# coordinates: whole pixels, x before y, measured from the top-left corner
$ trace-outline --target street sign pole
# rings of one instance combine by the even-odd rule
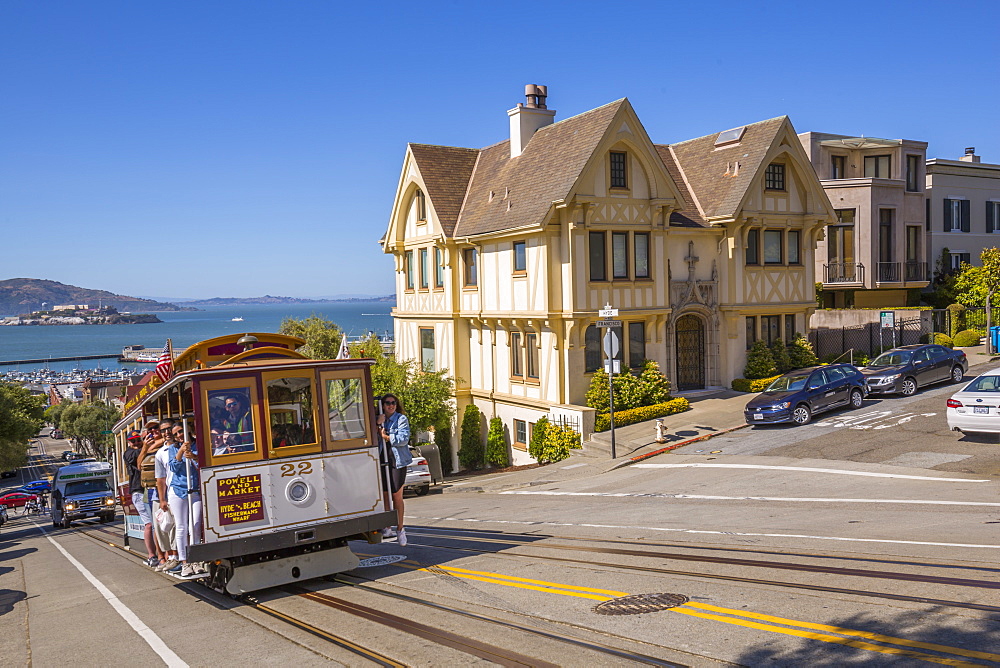
[[[622,326],[621,321],[610,319],[618,316],[618,309],[607,305],[599,311],[599,316],[603,319],[598,321],[598,326],[607,329],[603,338],[604,346],[604,351],[607,356],[608,362],[606,367],[609,380],[609,417],[611,437],[611,458],[616,459],[616,444],[614,418],[613,379],[616,368],[616,359],[619,349],[619,343],[613,328]]]

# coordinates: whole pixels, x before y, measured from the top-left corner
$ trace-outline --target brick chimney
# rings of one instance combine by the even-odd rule
[[[516,108],[512,109],[507,112],[510,119],[510,146],[511,158],[517,157],[521,154],[533,135],[537,130],[554,122],[555,110],[549,110],[545,103],[547,95],[547,86],[530,84],[525,86],[526,103],[518,103]]]
[[[980,156],[975,155],[975,147],[967,147],[965,150],[965,155],[960,158],[961,161],[976,163],[979,163],[981,160]]]

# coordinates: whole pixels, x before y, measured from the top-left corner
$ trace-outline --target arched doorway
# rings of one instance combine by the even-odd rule
[[[676,346],[676,388],[680,391],[700,389],[705,389],[705,330],[702,321],[694,315],[684,315],[678,319],[675,326]]]

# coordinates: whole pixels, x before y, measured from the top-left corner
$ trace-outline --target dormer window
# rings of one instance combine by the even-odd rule
[[[768,165],[765,171],[765,190],[785,191],[785,164],[772,163]]]
[[[416,216],[418,221],[426,221],[427,217],[426,212],[426,199],[424,193],[418,189],[415,195],[415,204]]]
[[[628,188],[627,175],[627,153],[612,151],[610,154],[610,184],[612,188]]]

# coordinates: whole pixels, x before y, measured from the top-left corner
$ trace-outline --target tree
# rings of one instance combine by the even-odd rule
[[[60,428],[60,423],[62,415],[65,410],[70,404],[66,402],[63,402],[45,409],[44,416],[45,421],[53,425],[56,429]]]
[[[792,369],[792,365],[788,350],[786,345],[782,339],[778,338],[771,344],[770,349],[777,372],[783,374]]]
[[[26,464],[29,440],[37,434],[43,423],[44,414],[43,397],[33,396],[23,387],[7,384],[0,384],[0,470],[10,470]]]
[[[473,403],[465,407],[461,428],[461,446],[458,453],[460,465],[464,469],[472,469],[481,467],[483,459],[483,445],[481,435],[480,411]]]
[[[751,379],[756,379],[769,378],[778,375],[776,366],[772,355],[766,343],[762,340],[756,340],[747,355],[747,361],[744,372],[744,378]]]
[[[498,417],[490,419],[485,458],[488,463],[500,467],[504,467],[509,466],[509,461],[507,447],[504,437],[504,431],[502,419]]]
[[[110,433],[112,426],[121,418],[119,410],[100,401],[96,401],[88,404],[71,404],[62,414],[62,429],[65,434],[80,441],[88,452],[99,459],[106,459],[114,439]]]
[[[974,266],[963,263],[959,273],[955,280],[956,300],[966,306],[986,306],[987,335],[990,342],[989,346],[992,352],[992,339],[989,335],[989,329],[992,325],[992,308],[996,306],[1000,291],[1000,249],[994,247],[984,249],[980,254],[981,266]]]
[[[794,338],[788,349],[789,358],[792,369],[797,369],[818,365],[818,359],[808,339],[802,333],[796,333]]]
[[[305,340],[306,344],[297,351],[312,359],[335,359],[338,354],[343,336],[340,328],[333,322],[314,314],[302,319],[285,318],[278,329],[280,334],[295,336]]]
[[[447,369],[432,372],[422,371],[415,360],[398,361],[395,357],[386,355],[378,336],[373,335],[348,347],[351,358],[368,358],[376,360],[371,370],[373,392],[377,397],[391,392],[400,398],[411,427],[411,441],[415,441],[418,432],[441,429],[448,429],[455,414],[453,398],[455,379],[448,375]]]

